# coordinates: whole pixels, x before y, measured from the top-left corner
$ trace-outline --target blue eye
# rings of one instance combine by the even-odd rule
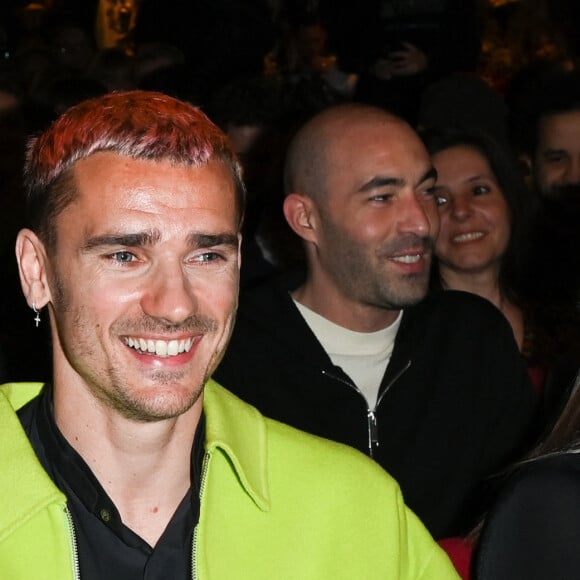
[[[118,262],[125,263],[133,262],[137,259],[135,255],[133,253],[126,251],[119,251],[121,252],[116,252],[111,255],[112,259]]]
[[[205,252],[197,257],[196,260],[204,263],[213,262],[221,259],[222,257],[221,255],[215,252]]]

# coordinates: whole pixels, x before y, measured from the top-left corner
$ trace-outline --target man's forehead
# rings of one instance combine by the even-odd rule
[[[330,185],[329,194],[340,195],[347,194],[356,196],[364,192],[389,187],[397,189],[409,187],[416,187],[436,178],[436,174],[428,154],[421,143],[413,144],[407,144],[396,141],[369,140],[359,144],[352,143],[350,147],[351,151],[344,156],[337,156],[332,164],[328,166],[329,170],[327,178]]]
[[[542,118],[539,127],[539,135],[541,140],[545,141],[562,136],[569,136],[577,139],[579,148],[580,148],[580,110],[559,113],[548,115]]]
[[[231,171],[223,161],[217,158],[211,159],[207,163],[195,164],[177,163],[168,158],[152,159],[138,157],[107,151],[98,151],[74,163],[71,167],[71,173],[77,182],[84,182],[94,188],[95,184],[109,185],[111,189],[115,190],[119,187],[125,187],[137,184],[167,185],[161,190],[174,191],[173,186],[177,180],[189,181],[193,184],[200,182],[206,184],[223,186],[224,182],[235,188],[234,177]]]
[[[97,219],[118,220],[130,215],[134,218],[141,216],[163,216],[164,220],[181,220],[184,213],[192,219],[211,215],[218,219],[237,223],[236,185],[230,171],[221,161],[215,159],[200,165],[175,164],[169,160],[153,161],[133,158],[109,152],[98,152],[74,164],[72,171],[75,193],[70,203],[62,211],[81,209],[87,219]]]
[[[331,133],[325,144],[330,152],[337,149],[350,150],[354,153],[360,150],[361,146],[371,148],[382,148],[386,150],[395,148],[424,151],[427,157],[426,150],[419,136],[409,125],[395,117],[367,117],[350,121],[331,127]]]

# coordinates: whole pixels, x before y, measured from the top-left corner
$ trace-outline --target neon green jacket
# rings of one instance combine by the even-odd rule
[[[452,564],[414,515],[405,507],[397,484],[376,464],[355,450],[308,435],[268,419],[211,380],[205,390],[206,437],[200,520],[194,536],[192,577],[201,580],[243,580],[436,579],[458,578]],[[71,580],[79,577],[75,553],[74,532],[64,497],[40,465],[14,411],[39,392],[41,384],[15,383],[0,387],[0,576],[4,580]]]

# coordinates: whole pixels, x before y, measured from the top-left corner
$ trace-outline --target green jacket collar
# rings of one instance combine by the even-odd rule
[[[211,454],[214,449],[219,448],[228,456],[245,490],[260,509],[268,512],[270,505],[267,471],[267,441],[265,419],[255,408],[243,402],[211,379],[206,385],[204,397],[204,409],[206,416],[206,452]]]
[[[204,411],[206,415],[206,434],[205,451],[210,454],[219,449],[228,456],[244,489],[261,510],[268,511],[270,506],[267,471],[267,441],[265,421],[262,415],[253,407],[244,403],[213,380],[209,380],[204,391]],[[0,466],[16,465],[18,470],[16,475],[12,469],[0,469],[0,489],[14,489],[16,496],[5,508],[3,522],[14,521],[15,525],[22,516],[21,506],[28,506],[32,509],[41,509],[54,500],[65,502],[64,497],[52,482],[39,463],[13,410],[17,410],[38,394],[42,387],[42,383],[9,383],[0,388],[0,416],[6,433],[21,432],[21,437],[0,437]],[[11,509],[14,513],[11,519]]]
[[[19,408],[39,393],[42,387],[42,383],[5,384],[0,390],[0,424],[5,435],[0,437],[0,490],[10,490],[9,500],[3,503],[0,518],[0,541],[27,520],[53,503],[58,502],[65,504],[65,497],[55,485],[40,464],[14,410]]]

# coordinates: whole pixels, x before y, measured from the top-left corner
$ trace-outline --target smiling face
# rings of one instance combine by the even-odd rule
[[[435,252],[439,260],[442,275],[447,268],[457,272],[480,272],[490,268],[499,269],[500,261],[506,250],[510,239],[510,218],[508,205],[486,158],[474,148],[466,146],[453,146],[434,154],[432,158],[438,173],[436,192],[439,204],[440,226]]]
[[[432,188],[435,182],[434,171],[424,146],[411,128],[393,117],[377,116],[358,122],[336,123],[325,158],[324,194],[315,197],[319,224],[316,241],[318,265],[341,295],[348,302],[394,311],[420,301],[427,292],[432,245],[438,229],[438,218]]]
[[[177,416],[188,410],[198,400],[204,384],[219,361],[230,335],[237,302],[239,266],[238,214],[234,181],[225,166],[216,161],[196,167],[133,159],[102,151],[80,161],[73,167],[73,179],[79,194],[56,218],[57,245],[46,256],[47,277],[53,335],[55,389],[85,389],[99,404],[136,421],[152,421]]]
[[[565,113],[550,115],[542,119],[539,126],[538,143],[534,163],[535,178],[540,192],[547,197],[558,197],[560,190],[580,192],[580,111],[572,111]]]

